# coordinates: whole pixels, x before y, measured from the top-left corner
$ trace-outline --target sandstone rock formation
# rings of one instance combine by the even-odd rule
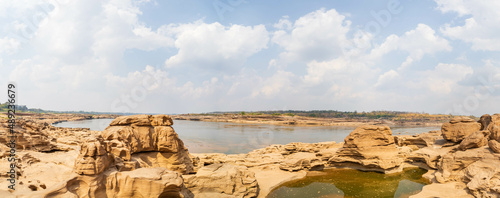
[[[487,130],[490,131],[490,139],[495,140],[499,142],[500,142],[500,114],[495,114],[491,116],[491,121],[487,127]]]
[[[468,136],[464,138],[464,140],[460,143],[458,148],[461,150],[464,150],[472,148],[479,148],[488,144],[488,138],[487,138],[490,134],[490,132],[488,131],[477,131]]]
[[[455,117],[448,123],[443,124],[441,129],[443,137],[443,138],[447,140],[455,143],[460,142],[466,137],[475,132],[480,130],[481,128],[481,123],[476,122],[475,120],[467,117]]]
[[[171,126],[173,123],[170,117],[165,115],[135,115],[119,117],[111,122],[110,126],[101,133],[90,137],[81,145],[80,153],[75,161],[74,171],[80,175],[70,180],[66,184],[50,192],[53,196],[68,196],[72,195],[98,197],[192,197],[191,193],[185,188],[181,174],[192,173],[193,165],[187,149]]]
[[[93,137],[89,138],[86,142],[82,144],[81,148],[80,153],[75,162],[75,172],[82,175],[94,175],[99,174],[105,171],[114,161],[114,156],[106,151],[106,146],[102,137],[99,134],[97,137]]]
[[[361,165],[360,169],[365,168],[366,170],[370,170],[384,172],[399,171],[400,166],[404,160],[396,147],[392,133],[389,127],[385,126],[366,125],[357,128],[346,137],[342,148],[338,150],[336,154],[329,160],[329,164],[335,166],[356,165]]]
[[[258,187],[254,172],[249,171],[245,166],[237,166],[229,164],[213,164],[199,169],[196,175],[185,175],[185,186],[194,194],[198,197],[238,197],[243,198],[256,197],[258,192]]]
[[[324,166],[324,164],[321,160],[316,157],[316,154],[312,153],[300,152],[299,153],[295,153],[287,156],[284,161],[280,163],[280,169],[287,170],[287,171],[308,170],[322,170]]]
[[[48,190],[48,192],[40,193],[44,197],[97,197],[135,197],[140,198],[147,197],[178,198],[187,197],[193,197],[185,187],[182,176],[178,172],[166,170],[166,168],[159,167],[155,168],[141,168],[136,170],[123,172],[113,172],[109,175],[87,176],[76,176]]]
[[[98,136],[83,144],[78,158],[75,165],[75,171],[80,174],[85,175],[94,175],[99,174],[107,168],[112,160],[116,161],[117,168],[120,170],[131,170],[142,167],[164,167],[185,174],[193,172],[193,166],[187,150],[182,142],[171,126],[173,123],[170,117],[163,115],[136,115],[132,116],[125,116],[119,117],[111,122],[110,126],[105,129],[102,133],[102,137]],[[97,165],[98,159],[101,165],[98,169]]]
[[[498,141],[494,140],[490,140],[488,143],[489,148],[494,152],[496,153],[500,153],[500,143]]]

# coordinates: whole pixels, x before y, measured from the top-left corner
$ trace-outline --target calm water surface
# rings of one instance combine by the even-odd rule
[[[344,169],[333,169],[322,171],[324,174],[317,176],[307,176],[306,178],[285,183],[271,192],[266,198],[313,198],[369,198],[388,198],[392,197],[397,198],[406,198],[412,195],[416,194],[422,190],[423,186],[427,184],[421,176],[426,172],[426,170],[415,168],[410,169],[405,169],[403,173],[391,174],[386,174],[371,172],[364,172],[356,170]]]
[[[310,143],[330,141],[341,142],[356,127],[330,126],[300,127],[301,126],[282,126],[258,124],[248,124],[194,121],[175,120],[173,127],[188,148],[191,153],[208,153],[213,152],[231,154],[240,153],[244,153],[273,144],[286,144],[292,142],[301,142]],[[60,123],[53,125],[58,127],[87,128],[100,131],[105,129],[113,119],[94,119],[92,120],[73,121]],[[391,127],[393,135],[400,134],[416,134],[441,129],[438,127]]]

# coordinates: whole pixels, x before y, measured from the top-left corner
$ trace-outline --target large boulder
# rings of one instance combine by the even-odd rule
[[[472,148],[479,148],[488,144],[488,139],[487,139],[490,134],[489,131],[477,131],[466,137],[465,138],[460,144],[458,148],[461,150],[466,150]]]
[[[473,133],[481,130],[481,123],[476,122],[475,120],[467,117],[454,117],[456,118],[452,118],[450,122],[446,123],[443,124],[441,129],[443,138],[449,141],[457,143],[461,142],[464,138],[472,134]]]
[[[143,167],[165,167],[171,170],[185,174],[193,172],[193,164],[189,156],[189,152],[171,126],[173,123],[172,119],[166,115],[134,115],[119,117],[112,121],[110,125],[102,133],[102,138],[99,136],[96,140],[83,144],[75,167],[77,173],[87,175],[95,175],[104,171],[100,169],[92,170],[93,167],[101,167],[108,168],[107,164],[103,166],[97,165],[96,156],[113,156],[115,159],[115,164],[118,169],[123,171],[132,170]]]
[[[488,127],[492,120],[492,118],[489,114],[485,114],[481,116],[478,122],[481,124],[481,130],[487,130]]]
[[[100,135],[96,137],[92,137],[87,139],[88,140],[81,145],[80,153],[75,162],[74,168],[76,173],[83,175],[94,175],[99,174],[105,171],[113,162],[115,158],[111,154],[107,152],[105,148],[103,139]]]
[[[494,152],[496,153],[500,153],[500,143],[498,141],[494,140],[490,140],[488,143],[489,148]]]
[[[487,130],[490,131],[490,139],[495,140],[499,142],[500,142],[500,114],[495,114],[491,116],[491,121],[487,127]]]
[[[351,167],[365,170],[383,172],[387,173],[401,171],[400,166],[404,160],[396,147],[391,129],[387,126],[365,125],[357,128],[353,131],[345,138],[343,147],[337,151],[337,153],[330,159],[328,163],[335,166],[355,165]]]
[[[195,175],[184,175],[185,180],[184,180],[186,187],[194,194],[198,197],[224,197],[243,198],[256,197],[258,194],[258,187],[254,172],[250,171],[245,166],[238,166],[230,164],[213,164],[199,169]]]

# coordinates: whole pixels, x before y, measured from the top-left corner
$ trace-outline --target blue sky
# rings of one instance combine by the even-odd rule
[[[72,110],[150,113],[179,113],[219,111],[304,110],[326,109],[348,111],[392,110],[471,115],[500,112],[497,102],[500,97],[500,26],[499,2],[493,1],[440,0],[430,1],[367,1],[305,1],[275,0],[271,1],[213,0],[156,1],[152,0],[95,0],[83,1],[53,0],[33,1],[0,2],[0,83],[16,82],[19,88],[18,102],[32,107],[55,110]],[[7,96],[0,95],[0,100],[5,101]]]

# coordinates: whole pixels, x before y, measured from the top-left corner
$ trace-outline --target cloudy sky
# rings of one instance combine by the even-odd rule
[[[500,1],[469,0],[347,1],[318,0],[314,1],[284,0],[101,0],[20,0],[16,1],[0,1],[0,84],[6,88],[10,81],[18,85],[18,102],[29,107],[56,110],[72,110],[149,113],[180,113],[222,111],[289,110],[311,110],[320,109],[350,111],[388,110],[475,115],[500,112],[500,12]],[[0,101],[6,101],[7,93],[0,95]]]

